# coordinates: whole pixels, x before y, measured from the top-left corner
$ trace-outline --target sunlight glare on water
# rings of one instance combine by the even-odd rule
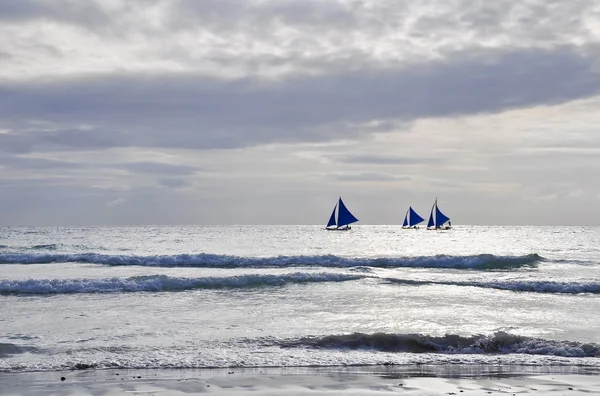
[[[600,322],[595,314],[600,308],[600,227],[504,227],[460,226],[450,231],[402,230],[397,226],[356,226],[349,232],[327,232],[320,226],[212,226],[198,227],[0,228],[0,322],[5,331],[0,336],[0,371],[55,370],[76,367],[241,367],[402,363],[545,364],[600,365]]]

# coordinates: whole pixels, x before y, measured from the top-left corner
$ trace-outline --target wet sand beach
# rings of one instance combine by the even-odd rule
[[[0,394],[8,396],[41,396],[60,395],[83,396],[152,395],[168,396],[219,395],[293,395],[329,396],[338,395],[472,395],[577,395],[600,393],[600,378],[596,369],[576,368],[555,368],[497,367],[493,369],[477,367],[457,367],[447,366],[419,368],[414,367],[386,368],[361,367],[349,368],[281,368],[259,369],[206,369],[184,370],[180,369],[142,370],[89,370],[62,372],[6,373],[0,374]]]

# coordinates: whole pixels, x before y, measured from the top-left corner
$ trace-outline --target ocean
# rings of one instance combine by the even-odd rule
[[[456,226],[450,231],[403,230],[398,226],[355,225],[350,232],[328,232],[321,226],[58,227],[0,228],[0,371],[13,372],[95,369],[325,367],[438,364],[555,366],[600,368],[600,227],[558,227]]]

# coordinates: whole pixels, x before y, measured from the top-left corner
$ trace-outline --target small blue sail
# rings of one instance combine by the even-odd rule
[[[358,221],[358,219],[347,209],[342,200],[340,196],[339,201],[339,205],[338,220],[337,225],[338,227],[342,227]]]
[[[335,215],[336,210],[337,206],[337,203],[334,207],[333,211],[329,220],[326,227],[329,227],[336,226]]]
[[[437,206],[437,203],[436,205],[436,228],[440,227],[445,223],[451,219],[449,218],[442,213]]]
[[[410,226],[414,226],[424,221],[424,219],[413,210],[412,207],[409,207],[409,218]],[[406,218],[405,221],[406,223]]]
[[[434,227],[435,223],[434,222],[434,209],[436,208],[437,204],[437,198],[435,203],[433,207],[432,207],[428,222],[427,227],[428,228]]]
[[[408,213],[406,213],[402,227],[408,227],[408,219],[409,211],[406,212]]]

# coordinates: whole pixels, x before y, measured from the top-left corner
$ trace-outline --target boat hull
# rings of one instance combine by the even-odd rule
[[[347,231],[351,230],[351,226],[347,226],[343,227],[337,227],[325,228],[326,230],[331,231]]]

